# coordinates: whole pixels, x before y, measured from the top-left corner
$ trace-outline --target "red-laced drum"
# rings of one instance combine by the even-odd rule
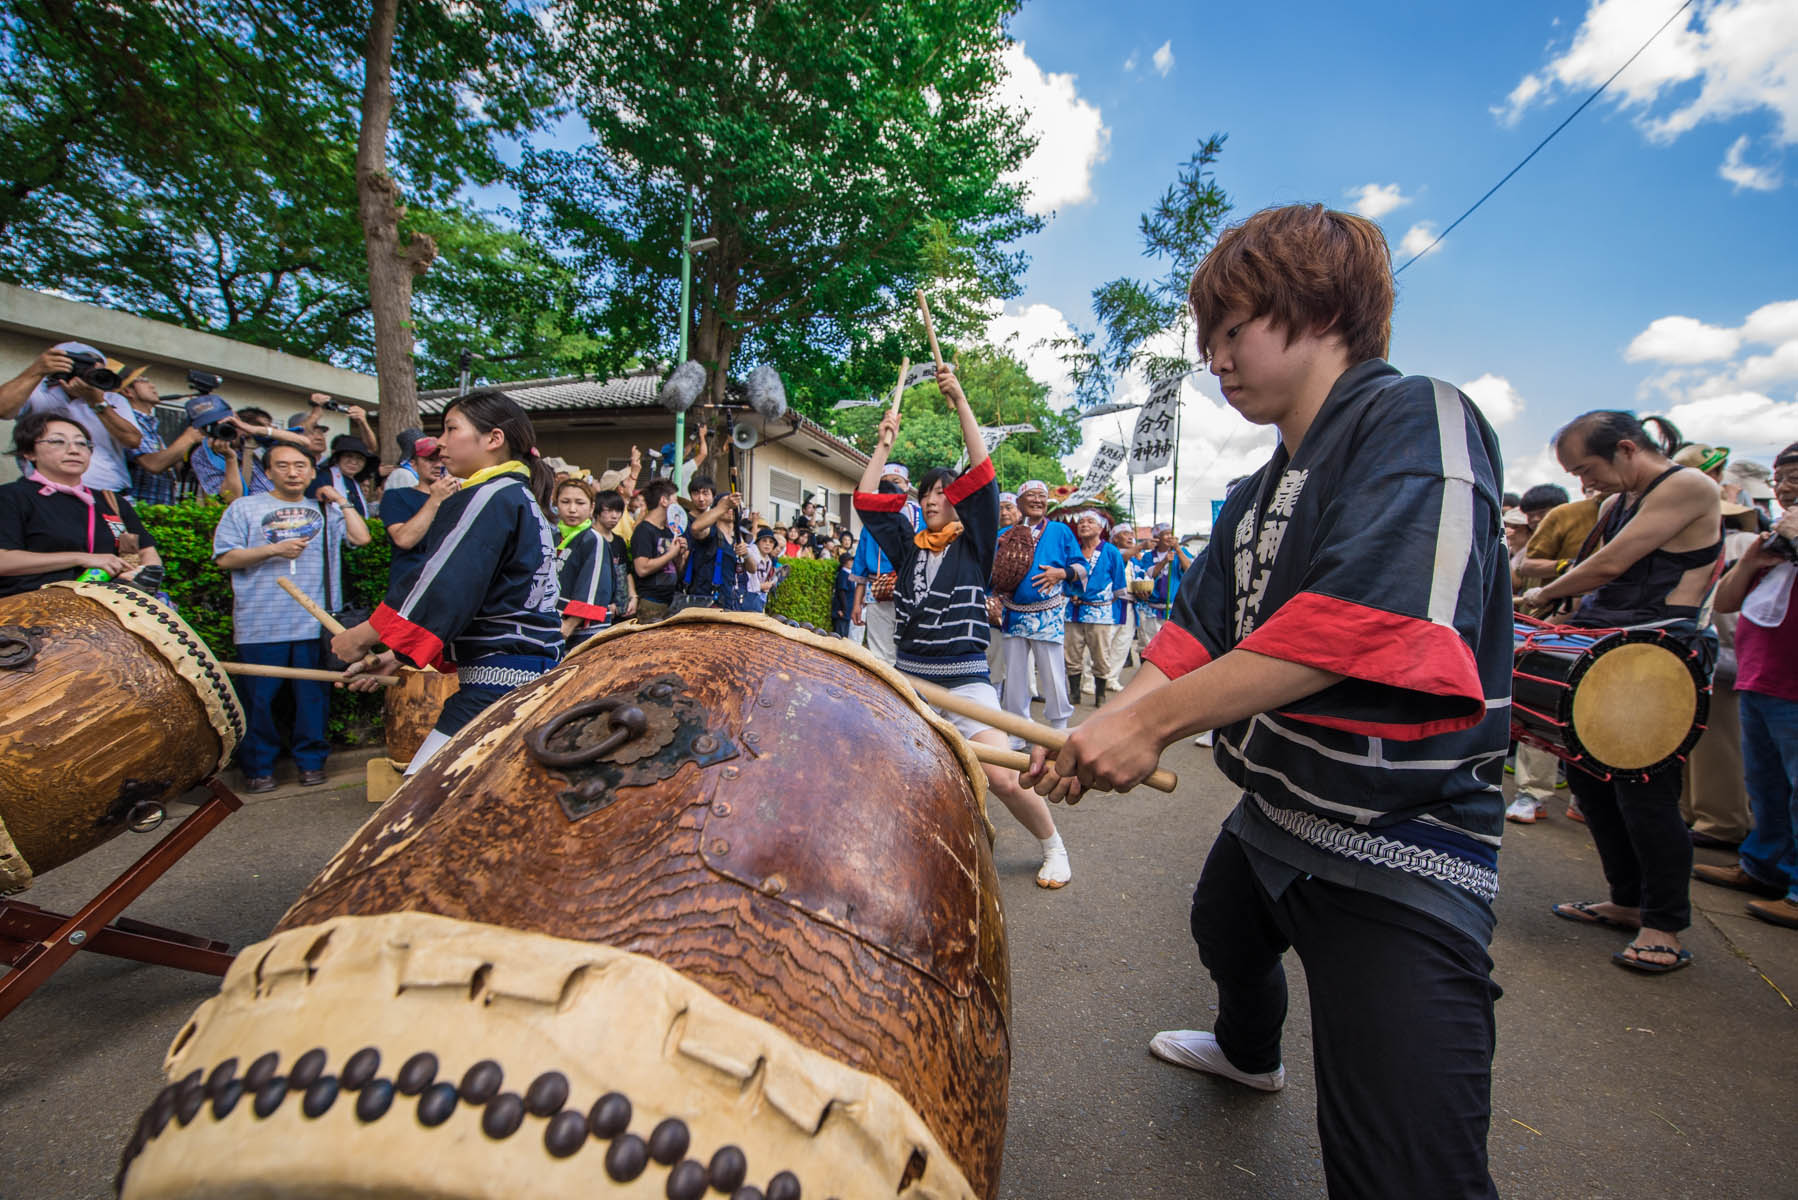
[[[147,828],[160,821],[164,805],[218,770],[228,760],[244,731],[244,717],[230,682],[204,643],[173,611],[142,591],[124,584],[67,582],[0,599],[0,893],[22,891],[36,875],[73,859],[132,827]]]
[[[990,1198],[997,1194],[1009,1072],[1008,969],[981,771],[965,745],[894,672],[857,647],[758,616],[691,610],[664,623],[605,631],[555,671],[497,701],[408,779],[300,897],[269,940],[243,950],[223,986],[176,1037],[166,1064],[171,1083],[144,1115],[126,1150],[124,1197],[543,1197]]]
[[[1517,616],[1512,716],[1514,737],[1550,751],[1570,764],[1601,778],[1644,777],[1683,761],[1704,730],[1711,684],[1697,652],[1661,628],[1595,629],[1551,625]]]

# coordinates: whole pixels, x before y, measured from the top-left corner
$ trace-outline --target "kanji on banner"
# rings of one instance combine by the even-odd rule
[[[1063,502],[1063,507],[1086,503],[1098,497],[1127,456],[1127,449],[1120,443],[1107,441],[1102,443],[1076,492]]]
[[[1129,454],[1129,473],[1133,475],[1151,473],[1166,466],[1174,453],[1177,423],[1177,411],[1182,384],[1186,376],[1182,374],[1158,381],[1152,386],[1149,399],[1139,414],[1135,427]]]

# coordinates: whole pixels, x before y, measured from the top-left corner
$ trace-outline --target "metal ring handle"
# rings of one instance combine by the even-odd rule
[[[151,832],[160,826],[166,818],[166,808],[160,803],[145,801],[134,805],[127,818],[127,826],[131,831],[141,833]]]
[[[38,644],[25,631],[16,627],[8,627],[0,630],[0,669],[16,669],[26,666],[34,659],[38,651]]]
[[[606,697],[574,706],[527,734],[527,748],[541,764],[554,768],[572,767],[595,761],[612,752],[634,737],[642,735],[648,728],[647,715],[635,704],[621,697]],[[549,739],[573,722],[598,716],[608,713],[611,733],[594,745],[559,752],[549,746]]]

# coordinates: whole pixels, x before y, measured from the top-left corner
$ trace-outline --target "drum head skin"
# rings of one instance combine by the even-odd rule
[[[1676,753],[1693,728],[1698,708],[1698,691],[1688,665],[1667,647],[1655,643],[1633,642],[1602,652],[1584,673],[1573,696],[1572,724],[1579,740],[1597,760],[1617,770],[1642,770],[1661,762]]]

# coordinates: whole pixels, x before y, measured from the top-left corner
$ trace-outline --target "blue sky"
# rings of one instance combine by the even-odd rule
[[[1689,436],[1762,461],[1798,436],[1798,33],[1798,0],[1698,0],[1613,85],[1444,243],[1400,274],[1392,360],[1405,371],[1442,377],[1468,390],[1500,431],[1512,491],[1545,481],[1568,483],[1546,448],[1550,433],[1576,413],[1603,406],[1671,414]],[[1318,201],[1361,211],[1384,226],[1398,262],[1461,214],[1673,15],[1680,0],[1515,0],[1508,4],[1196,4],[1174,0],[1027,0],[1013,23],[1006,102],[1029,112],[1042,141],[1026,175],[1048,226],[1023,244],[1031,259],[1023,294],[1003,307],[989,330],[1065,397],[1066,375],[1044,340],[1090,322],[1091,289],[1119,275],[1157,272],[1141,255],[1136,223],[1205,134],[1229,135],[1217,174],[1241,217],[1270,204]],[[1226,479],[1260,465],[1275,439],[1227,410],[1209,376],[1197,377],[1184,392],[1179,514],[1183,528],[1203,528]],[[1120,436],[1119,419],[1097,418],[1068,467],[1083,469],[1101,439]],[[569,120],[548,140],[573,145],[585,131]],[[1127,380],[1120,398],[1142,398],[1147,386]],[[1138,481],[1139,513],[1150,512],[1148,483]],[[489,206],[511,199],[496,191],[475,196]]]
[[[1606,93],[1432,254],[1402,273],[1392,360],[1403,369],[1467,384],[1502,433],[1513,486],[1551,478],[1545,439],[1567,417],[1597,406],[1675,413],[1693,436],[1763,457],[1798,434],[1798,218],[1791,144],[1798,140],[1798,5],[1786,0],[1716,0],[1690,8]],[[1416,225],[1441,230],[1503,175],[1678,8],[1677,0],[1571,0],[1565,3],[1223,6],[1120,0],[1101,9],[1071,0],[1029,0],[1010,30],[1022,48],[1014,85],[1046,131],[1034,173],[1039,196],[1059,199],[1045,232],[1031,237],[1025,293],[998,323],[1044,378],[1053,374],[1052,356],[1031,346],[1064,319],[1090,326],[1089,293],[1100,281],[1154,269],[1142,259],[1135,224],[1203,134],[1230,135],[1217,175],[1242,215],[1269,204],[1316,200],[1351,208],[1373,184],[1376,216],[1396,249]],[[1273,439],[1225,411],[1208,376],[1186,395],[1181,524],[1198,523],[1225,479],[1265,457]]]

